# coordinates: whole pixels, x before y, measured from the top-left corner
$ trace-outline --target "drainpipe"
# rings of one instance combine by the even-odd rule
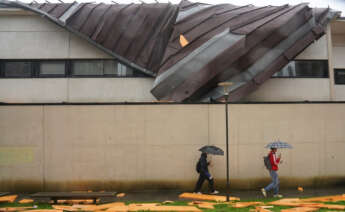
[[[328,22],[326,31],[327,45],[328,65],[329,75],[330,96],[330,101],[334,101],[335,100],[334,89],[334,84],[335,86],[334,80],[334,76],[333,59],[333,50],[332,45],[331,28],[331,23],[329,23]]]

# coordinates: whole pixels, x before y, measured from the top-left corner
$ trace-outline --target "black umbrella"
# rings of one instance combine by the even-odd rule
[[[224,151],[218,147],[210,145],[206,145],[199,149],[199,151],[204,152],[208,154],[219,155],[224,155]]]

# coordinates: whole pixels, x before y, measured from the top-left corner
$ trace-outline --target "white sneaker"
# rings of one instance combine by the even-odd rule
[[[263,188],[262,187],[261,191],[264,197],[266,198],[267,196],[266,190]]]
[[[284,196],[280,194],[276,194],[272,197],[278,198],[282,198]]]
[[[193,192],[193,194],[202,194],[202,192]]]
[[[210,193],[212,194],[219,194],[219,191],[215,190],[212,192]]]

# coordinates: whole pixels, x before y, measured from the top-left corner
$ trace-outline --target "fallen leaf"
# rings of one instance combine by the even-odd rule
[[[6,195],[8,196],[4,196],[0,197],[0,202],[8,202],[13,203],[15,199],[16,199],[18,195]]]
[[[116,197],[121,198],[125,196],[125,193],[120,193],[116,195]]]
[[[31,203],[35,201],[32,199],[23,199],[19,201],[20,204]]]

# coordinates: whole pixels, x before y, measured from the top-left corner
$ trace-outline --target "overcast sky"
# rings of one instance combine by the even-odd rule
[[[342,16],[345,16],[345,0],[188,0],[194,2],[200,2],[212,4],[230,3],[236,5],[241,5],[252,4],[256,6],[261,6],[272,5],[276,6],[286,4],[295,5],[304,2],[309,2],[309,7],[330,7],[336,10],[342,11]],[[139,3],[143,1],[147,3],[152,3],[156,1],[154,0],[113,0],[118,3]],[[110,3],[112,0],[76,0],[76,1],[81,2],[95,2],[100,3],[98,2]],[[176,4],[180,2],[180,0],[157,0],[158,1],[164,3],[169,1]],[[75,1],[75,0],[62,0],[65,2],[71,2]],[[47,0],[50,2],[58,2],[58,0]],[[26,2],[31,2],[31,0],[20,0]],[[35,0],[38,2],[43,2],[46,0]]]

